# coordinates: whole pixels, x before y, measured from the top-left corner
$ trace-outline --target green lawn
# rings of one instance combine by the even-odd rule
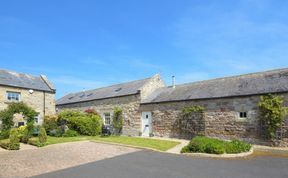
[[[88,136],[68,137],[52,137],[48,136],[47,143],[48,145],[53,144],[78,141],[83,141],[87,140],[92,141],[97,141],[121,144],[130,146],[134,146],[138,147],[155,149],[156,150],[165,151],[179,144],[179,142],[162,140],[146,138],[135,137],[119,136],[111,136],[107,137],[95,136]],[[32,140],[36,139],[38,138],[32,138]]]

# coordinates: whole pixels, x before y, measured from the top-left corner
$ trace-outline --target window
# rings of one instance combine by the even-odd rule
[[[39,120],[40,116],[38,112],[38,115],[34,117],[35,124],[39,124]]]
[[[7,92],[7,99],[8,101],[12,101],[14,102],[17,101],[15,102],[20,101],[20,98],[21,94],[17,92]]]
[[[247,118],[247,112],[240,112],[239,115],[239,117],[245,119],[243,118]]]
[[[110,113],[104,113],[104,124],[106,125],[110,125],[111,123],[111,117]]]
[[[18,127],[23,126],[26,124],[23,122],[18,122]]]

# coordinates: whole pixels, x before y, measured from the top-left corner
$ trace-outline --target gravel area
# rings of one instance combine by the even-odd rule
[[[83,164],[117,156],[125,154],[139,151],[138,149],[120,146],[111,145],[107,144],[97,143],[86,141],[80,142],[73,142],[60,144],[50,145],[42,148],[36,149],[31,149],[16,151],[0,151],[0,178],[13,177],[28,177],[71,167],[76,166]]]

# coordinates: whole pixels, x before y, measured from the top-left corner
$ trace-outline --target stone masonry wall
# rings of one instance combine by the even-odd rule
[[[140,95],[138,94],[136,95],[125,96],[112,98],[97,100],[84,102],[65,105],[57,106],[57,107],[59,111],[63,110],[68,109],[83,111],[84,111],[88,109],[94,109],[103,117],[105,112],[106,113],[110,113],[111,117],[111,121],[112,119],[112,115],[115,107],[120,107],[123,111],[124,122],[123,129],[123,134],[125,135],[138,136],[141,129],[141,113],[139,113],[140,99]]]
[[[177,120],[181,119],[181,112],[184,107],[198,105],[203,106],[205,109],[204,115],[205,121],[205,135],[208,136],[221,138],[226,139],[233,139],[237,138],[251,142],[259,142],[261,139],[260,131],[258,103],[260,100],[260,96],[248,96],[246,97],[238,97],[217,99],[213,99],[193,101],[169,102],[165,103],[151,104],[147,104],[141,105],[140,110],[143,111],[152,111],[152,115],[153,133],[155,136],[168,137],[179,137],[179,133],[175,131],[174,127]],[[243,119],[239,117],[239,112],[247,112],[247,118]],[[285,98],[285,105],[287,105],[288,99],[288,94],[283,95]]]
[[[33,108],[34,110],[40,114],[40,119],[39,124],[41,124],[43,120],[44,116],[44,111],[46,116],[47,115],[52,115],[56,113],[55,108],[55,94],[53,93],[45,92],[45,111],[44,109],[44,92],[35,90],[32,94],[29,93],[28,89],[19,88],[3,86],[0,86],[0,110],[6,109],[9,103],[7,99],[7,91],[13,92],[17,92],[21,93],[21,101],[25,103],[29,106]]]
[[[159,74],[157,74],[151,78],[141,89],[141,100],[145,99],[146,98],[153,92],[157,89],[165,86],[165,85],[161,78]]]

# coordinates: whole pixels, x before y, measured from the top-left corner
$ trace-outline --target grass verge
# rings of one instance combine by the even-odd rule
[[[133,146],[137,147],[148,148],[161,151],[166,151],[169,149],[174,147],[179,144],[179,142],[173,141],[162,140],[146,138],[135,137],[119,136],[109,136],[105,137],[97,136],[87,136],[67,137],[54,137],[48,136],[47,139],[46,145],[56,144],[61,143],[69,142],[82,141],[98,141],[110,143],[114,143],[121,144],[129,146]],[[37,146],[39,146],[37,142],[38,138],[34,137],[36,138],[32,138],[29,140],[29,144]]]

